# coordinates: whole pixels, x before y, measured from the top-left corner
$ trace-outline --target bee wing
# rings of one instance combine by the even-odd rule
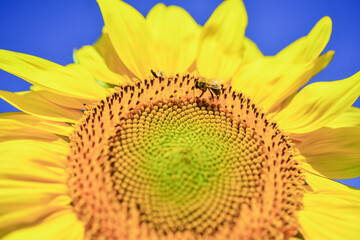
[[[221,89],[221,85],[223,80],[219,79],[208,79],[207,83],[208,85],[208,87],[215,89]]]

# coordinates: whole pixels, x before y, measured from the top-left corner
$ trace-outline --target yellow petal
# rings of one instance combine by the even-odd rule
[[[34,206],[44,205],[48,203],[58,196],[65,196],[68,191],[67,185],[64,183],[46,183],[26,181],[12,180],[4,179],[0,179],[0,187],[1,185],[0,194],[0,214],[8,213],[14,211],[28,208]]]
[[[305,194],[303,199],[304,205],[304,209],[298,213],[300,223],[303,230],[303,235],[305,235],[305,239],[323,240],[354,239],[360,239],[360,193],[359,189],[355,189],[328,179],[316,176],[311,174],[307,174],[307,181],[311,188],[313,188],[315,192]]]
[[[243,61],[244,63],[250,61],[254,60],[258,58],[263,57],[263,55],[255,43],[248,38],[246,37],[244,38],[243,47],[243,57],[242,55]]]
[[[360,127],[360,109],[356,107],[350,107],[349,110],[341,114],[336,118],[328,124],[326,126],[331,128],[350,127]]]
[[[314,27],[308,35],[304,37],[299,39],[278,53],[276,56],[281,58],[290,62],[305,62],[310,61],[319,56],[324,49],[328,42],[330,38],[332,27],[332,22],[330,18],[326,16],[321,19]]]
[[[277,114],[275,114],[273,120],[277,121],[282,129],[294,133],[303,133],[313,131],[322,127],[329,123],[339,116],[344,112],[355,102],[359,95],[360,89],[360,72],[344,80],[329,82],[319,82],[308,85],[297,94],[292,100],[289,105]]]
[[[283,109],[283,107],[287,105],[292,99],[296,94],[297,91],[304,85],[314,76],[324,69],[331,61],[333,57],[335,52],[333,51],[328,51],[317,58],[313,61],[308,62],[310,63],[308,64],[312,66],[311,72],[309,74],[305,74],[302,78],[298,79],[292,83],[292,86],[297,86],[294,88],[289,89],[288,93],[286,98],[281,101],[278,102],[272,106],[269,110],[269,112],[277,112]],[[287,79],[285,81],[289,82],[287,80]],[[281,86],[279,83],[279,87]]]
[[[113,0],[98,0],[98,1],[110,39],[118,55],[127,68],[131,70],[137,77],[142,78],[148,76],[155,65],[152,52],[151,51],[152,43],[151,34],[143,16],[135,9],[123,1]]]
[[[314,192],[318,194],[319,193],[327,191],[329,192],[332,191],[342,193],[355,194],[360,194],[360,193],[359,189],[354,188],[329,179],[318,174],[314,174],[306,172],[305,173],[306,181]]]
[[[78,220],[75,214],[70,210],[64,210],[55,213],[51,215],[47,218],[35,225],[26,227],[12,232],[4,237],[3,240],[50,240],[79,240],[84,238],[84,224]]]
[[[240,64],[242,55],[244,39],[244,35],[247,24],[247,16],[245,8],[241,0],[226,0],[215,10],[210,18],[203,27],[199,44],[199,50],[196,62],[200,75],[207,78],[218,78],[225,81],[229,80],[238,68]]]
[[[63,107],[75,109],[84,109],[85,105],[91,105],[97,102],[96,100],[82,99],[71,97],[66,96],[54,93],[38,86],[34,85],[30,87],[31,91],[38,93],[40,96],[53,103],[57,105],[59,105]]]
[[[52,133],[35,129],[31,127],[29,127],[17,126],[12,123],[10,124],[3,123],[5,124],[0,124],[0,142],[14,140],[20,140],[24,139],[33,140],[37,140],[47,142],[51,142],[56,141],[60,139],[60,137]]]
[[[62,135],[68,136],[73,129],[72,127],[65,123],[59,122],[49,121],[21,112],[10,112],[6,113],[0,113],[0,125],[2,129],[4,125],[17,129],[23,127],[29,127],[57,134]]]
[[[94,76],[96,80],[100,80],[100,81],[116,85],[121,85],[126,83],[130,81],[129,77],[125,75],[120,75],[111,71],[106,64],[102,57],[96,49],[92,46],[85,46],[80,49],[74,52],[75,55],[79,64],[83,66],[90,71],[93,76]]]
[[[31,140],[14,140],[12,141],[0,142],[0,155],[2,156],[0,162],[1,167],[0,170],[0,176],[9,179],[14,179],[45,182],[66,183],[66,177],[65,168],[69,151],[69,147],[63,144]]]
[[[334,129],[328,128],[322,128],[312,132],[303,134],[292,134],[290,138],[302,142],[296,145],[302,156],[306,157],[306,162],[310,164],[312,168],[313,168],[323,175],[329,178],[341,179],[354,178],[360,176],[360,127],[348,127],[346,128],[338,128]]]
[[[106,89],[100,86],[86,70],[77,65],[72,64],[65,67],[47,60],[33,56],[4,50],[0,50],[0,68],[21,78],[35,85],[41,86],[51,91],[68,96],[89,99],[99,99],[105,97],[107,93]]]
[[[67,155],[69,150],[66,145],[58,143],[50,143],[42,141],[16,140],[18,141],[6,141],[0,143],[0,215],[14,211],[19,211],[26,208],[38,206],[43,206],[59,196],[67,195],[68,189],[66,182],[67,180],[67,175],[65,171]]]
[[[294,64],[286,62],[274,57],[262,57],[241,67],[234,76],[232,81],[232,85],[234,89],[245,93],[256,103],[263,108],[265,112],[268,112],[289,96],[292,92],[296,92],[302,86],[301,82],[311,74],[314,63]]]
[[[131,79],[135,78],[135,76],[125,65],[122,61],[117,54],[115,49],[114,46],[111,41],[107,30],[106,27],[103,27],[103,32],[101,36],[98,40],[94,45],[94,47],[104,60],[106,64],[110,71],[114,72],[114,73]]]
[[[49,166],[42,166],[41,164],[28,161],[22,161],[17,159],[16,158],[17,162],[10,165],[6,163],[9,161],[0,161],[0,165],[3,169],[0,172],[0,177],[10,179],[20,179],[26,181],[45,181],[49,183],[53,183],[54,182],[58,183],[62,183],[66,182],[66,178],[67,176],[64,170],[57,168]],[[4,154],[4,158],[12,157],[21,158],[14,154]],[[35,159],[40,162],[44,159]],[[32,154],[30,153],[22,153],[25,154]],[[2,148],[1,150],[2,154],[3,152]]]
[[[38,222],[45,218],[54,213],[62,210],[69,209],[71,200],[68,196],[58,196],[49,202],[45,204],[37,204],[24,208],[18,208],[1,215],[0,218],[0,238],[12,231],[17,229],[21,226],[25,226],[35,223],[33,222]]]
[[[75,122],[82,116],[82,112],[78,110],[61,107],[48,101],[42,97],[39,93],[35,92],[30,92],[14,93],[0,90],[0,98],[1,98],[8,102],[15,107],[22,111],[35,116],[46,119],[54,121],[67,122]]]
[[[198,40],[201,28],[185,10],[176,6],[171,6],[167,7],[163,4],[159,4],[153,7],[147,16],[146,20],[148,24],[154,40],[155,47],[154,51],[155,53],[154,57],[157,61],[158,71],[162,71],[167,74],[171,74],[182,73],[186,71],[194,61],[197,52]]]
[[[316,59],[316,63],[311,77],[315,75],[324,69],[331,61],[332,60],[335,53],[334,51],[328,51],[320,56]]]
[[[321,56],[316,60],[302,63],[293,63],[278,57],[254,57],[253,61],[241,67],[235,74],[232,81],[232,84],[235,90],[247,93],[256,103],[261,105],[266,112],[275,112],[279,111],[290,102],[299,89],[312,77],[328,65],[327,64],[331,61],[333,54],[332,50]]]
[[[246,68],[253,68],[255,76],[251,76],[250,85],[252,85],[251,82],[256,83],[253,79],[261,79],[261,82],[257,84],[259,91],[252,88],[252,92],[263,97],[262,104],[265,111],[270,113],[281,111],[293,98],[300,88],[306,84],[311,78],[327,66],[332,59],[335,51],[330,51],[318,57],[328,42],[331,32],[331,22],[330,18],[326,17],[319,21],[319,22],[307,36],[300,39],[283,50],[273,58],[274,63],[269,62],[264,66],[256,66],[256,63]],[[244,82],[242,74],[247,69],[240,68],[234,79],[236,81],[243,81],[243,83],[233,83],[237,85],[247,86],[249,81]],[[274,76],[276,72],[279,72],[278,76]]]
[[[302,161],[301,166],[302,169],[306,171],[305,172],[313,174],[319,176],[326,178],[326,177],[319,172],[314,169],[311,165],[305,162],[306,160],[305,158],[300,155],[300,157],[299,157],[301,160]]]

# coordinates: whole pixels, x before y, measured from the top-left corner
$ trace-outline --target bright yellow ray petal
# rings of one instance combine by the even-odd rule
[[[354,239],[360,239],[360,190],[348,187],[344,185],[331,180],[316,176],[311,174],[307,174],[307,183],[316,191],[312,193],[308,193],[304,195],[304,209],[298,213],[300,223],[305,235],[305,239],[323,240]]]
[[[346,79],[332,82],[319,82],[308,85],[297,94],[290,103],[290,104],[277,114],[275,114],[273,120],[277,121],[281,128],[293,133],[303,133],[313,131],[322,127],[329,123],[345,111],[355,102],[359,95],[360,89],[360,72]]]
[[[57,212],[35,225],[20,229],[12,232],[4,237],[3,240],[50,240],[78,240],[83,239],[84,235],[84,227],[83,223],[78,220],[75,214],[70,210],[62,210],[64,211]]]
[[[315,75],[324,69],[324,68],[328,66],[328,65],[331,61],[332,60],[335,53],[334,51],[329,51],[321,55],[316,59],[316,63],[311,77]]]
[[[24,208],[19,208],[1,215],[0,218],[0,238],[8,233],[21,227],[24,227],[33,224],[34,222],[38,222],[50,215],[56,212],[70,208],[71,199],[67,196],[58,196],[53,199],[48,203],[44,204],[42,203]]]
[[[0,177],[10,179],[16,179],[28,181],[45,181],[50,183],[53,182],[62,182],[60,183],[66,182],[66,176],[65,172],[60,169],[49,166],[44,166],[40,164],[22,160],[17,159],[22,157],[17,155],[17,156],[13,153],[4,154],[2,143],[0,151],[3,155],[1,157],[11,159],[10,157],[17,157],[12,161],[18,161],[15,163],[9,164],[9,161],[1,161],[0,164],[1,168],[0,173]],[[37,161],[41,162],[42,158]],[[24,155],[24,153],[21,154]]]
[[[61,107],[48,101],[42,97],[39,93],[35,92],[27,91],[29,92],[14,93],[6,91],[0,91],[0,98],[1,98],[8,102],[15,107],[22,111],[35,116],[49,120],[55,121],[66,122],[76,122],[82,116],[82,112],[78,110]]]
[[[0,161],[1,166],[0,171],[0,176],[6,176],[7,179],[15,179],[40,181],[57,182],[63,183],[66,182],[66,177],[65,170],[67,156],[69,152],[69,148],[65,144],[31,140],[15,140],[11,141],[0,142],[0,153],[2,157]]]
[[[106,27],[103,27],[103,32],[101,36],[95,44],[93,45],[94,47],[104,60],[109,70],[115,73],[125,77],[129,77],[131,79],[135,78],[135,76],[124,64],[117,54],[115,49],[114,46],[111,41],[107,30]]]
[[[118,55],[125,65],[139,78],[149,76],[151,70],[155,65],[151,48],[153,45],[150,32],[143,16],[135,9],[123,1],[113,0],[98,0],[98,1],[109,36]]]
[[[263,57],[249,63],[241,67],[234,76],[232,81],[232,85],[235,90],[246,93],[252,100],[263,108],[267,112],[279,103],[287,98],[291,92],[295,92],[303,85],[300,85],[303,79],[307,79],[312,72],[314,65],[313,63],[293,64],[279,60],[278,58],[272,57]]]
[[[15,126],[12,122],[9,126],[9,124],[0,124],[0,142],[14,140],[20,140],[24,139],[33,140],[37,140],[47,142],[51,142],[56,141],[60,139],[60,137],[52,133],[35,129],[31,127]]]
[[[244,89],[254,99],[261,104],[265,111],[270,112],[278,112],[291,101],[296,92],[309,81],[309,79],[326,67],[333,58],[334,51],[330,51],[318,57],[325,47],[329,39],[331,32],[331,22],[330,18],[326,17],[321,19],[308,35],[298,40],[283,50],[277,55],[269,60],[269,58],[262,59],[240,68],[233,78],[233,84],[236,89]],[[259,82],[253,79],[259,79]]]
[[[232,84],[235,90],[241,91],[247,93],[252,99],[263,107],[266,112],[276,112],[281,110],[287,103],[291,101],[295,93],[313,76],[326,67],[331,60],[334,53],[333,51],[329,51],[315,60],[302,63],[293,63],[278,57],[265,57],[259,58],[259,56],[253,61],[241,67],[235,74],[232,81]]]
[[[350,127],[360,127],[360,108],[352,107],[349,110],[341,114],[336,118],[328,124],[326,126],[331,128]]]
[[[25,54],[3,50],[0,50],[0,68],[25,80],[35,85],[41,86],[49,90],[68,96],[89,99],[97,99],[105,97],[107,93],[106,89],[100,86],[87,71],[79,66],[72,64],[65,67],[47,60]]]
[[[171,6],[167,7],[163,4],[159,4],[151,9],[146,19],[153,37],[155,46],[154,50],[155,54],[154,57],[157,61],[158,71],[162,71],[166,74],[171,74],[182,73],[186,71],[194,61],[197,51],[199,34],[201,28],[185,10],[176,6]]]
[[[244,6],[241,0],[229,0],[223,2],[213,13],[204,26],[200,37],[199,48],[196,64],[201,76],[208,78],[219,78],[225,81],[229,80],[238,68],[241,61],[244,39],[244,35],[247,24],[247,14]]]
[[[106,64],[104,60],[97,50],[92,46],[85,46],[80,49],[74,52],[79,64],[83,66],[88,69],[97,80],[108,83],[116,85],[121,85],[126,83],[130,81],[129,77],[125,75],[120,75],[111,71]]]
[[[32,128],[41,130],[57,134],[62,135],[68,136],[69,134],[73,129],[74,128],[65,123],[59,122],[49,121],[21,112],[9,112],[7,113],[1,113],[0,116],[0,128],[4,126],[4,125],[9,126],[16,129],[22,127],[32,127]]]
[[[0,213],[1,215],[5,213],[26,208],[33,206],[46,204],[56,197],[59,196],[66,195],[68,191],[67,185],[63,183],[46,183],[26,181],[12,180],[0,179],[0,187],[1,185],[0,194]]]
[[[0,226],[9,225],[15,221],[26,221],[26,219],[19,219],[23,212],[32,212],[37,215],[29,217],[40,217],[47,212],[46,209],[42,210],[46,205],[51,203],[52,206],[65,206],[69,204],[69,198],[59,197],[60,196],[66,196],[68,192],[67,182],[67,175],[65,171],[66,160],[69,149],[66,145],[59,143],[52,143],[41,141],[18,140],[16,141],[10,141],[0,142],[0,217],[5,221],[0,221]]]
[[[84,109],[85,104],[86,105],[91,105],[97,102],[95,101],[97,100],[82,99],[71,97],[65,96],[46,90],[45,89],[34,85],[30,87],[31,91],[38,93],[39,95],[52,103],[53,103],[62,107],[64,107],[74,109]]]
[[[338,128],[334,129],[328,128],[322,128],[312,132],[304,134],[294,134],[290,135],[291,138],[302,142],[296,145],[301,154],[312,167],[323,175],[329,178],[341,179],[354,178],[360,176],[360,127],[348,127],[346,128]]]
[[[337,182],[333,180],[323,177],[315,172],[315,174],[310,173],[306,172],[305,174],[306,178],[306,181],[315,193],[319,193],[327,191],[332,191],[342,193],[354,194],[356,195],[360,194],[360,190]]]
[[[242,55],[243,62],[246,62],[254,60],[258,58],[263,57],[263,55],[255,43],[248,38],[246,37],[244,38],[243,47],[243,57]]]
[[[329,51],[319,57],[315,60],[303,66],[308,66],[303,70],[307,72],[305,72],[298,78],[293,78],[294,82],[289,82],[289,79],[286,78],[282,79],[286,84],[278,84],[274,86],[279,88],[281,92],[285,93],[285,95],[278,98],[282,100],[272,102],[274,103],[269,107],[268,112],[278,112],[282,110],[286,106],[289,104],[298,91],[300,87],[307,83],[309,79],[318,73],[322,70],[329,64],[333,57],[335,51]],[[291,64],[287,63],[289,67],[297,66],[298,69],[302,64]],[[277,88],[274,92],[278,92]]]
[[[305,62],[310,61],[319,56],[324,49],[328,42],[329,41],[332,29],[332,22],[330,18],[326,16],[319,20],[319,21],[314,27],[308,35],[304,37],[299,39],[278,53],[276,56],[290,62]]]

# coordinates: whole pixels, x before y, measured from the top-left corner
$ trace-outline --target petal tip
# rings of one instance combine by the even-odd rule
[[[331,32],[332,26],[332,21],[330,17],[328,16],[324,16],[324,17],[320,19],[316,25],[319,25],[323,27],[324,28],[330,29]]]

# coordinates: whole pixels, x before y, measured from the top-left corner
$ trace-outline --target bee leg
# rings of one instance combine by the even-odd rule
[[[211,94],[211,99],[209,100],[213,100],[214,98],[214,96],[212,90],[209,89],[209,90]]]
[[[158,78],[158,76],[155,72],[155,71],[151,69],[151,71],[152,75],[156,78]]]
[[[206,92],[207,88],[204,90],[203,91],[199,97],[196,98],[199,98]]]

